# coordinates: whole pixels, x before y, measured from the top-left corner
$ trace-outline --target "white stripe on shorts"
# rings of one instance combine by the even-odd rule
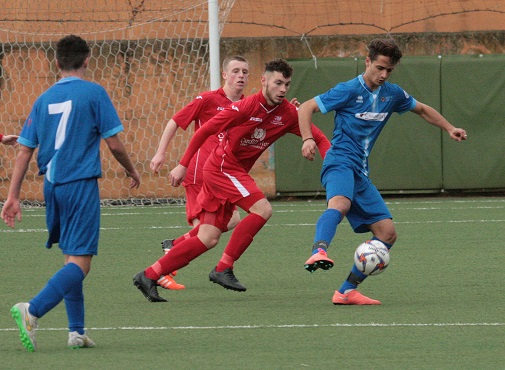
[[[240,192],[243,197],[246,197],[250,195],[249,191],[233,176],[224,172],[223,172],[232,182],[235,185],[236,189]]]

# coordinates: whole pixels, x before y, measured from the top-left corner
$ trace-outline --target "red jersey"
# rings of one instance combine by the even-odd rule
[[[286,133],[290,133],[301,136],[298,123],[298,116],[296,107],[285,99],[281,104],[274,106],[268,106],[262,92],[259,92],[231,105],[208,121],[192,138],[180,164],[187,167],[194,155],[207,139],[221,132],[223,136],[219,144],[213,151],[209,157],[208,165],[212,165],[218,168],[241,168],[248,173],[255,162],[266,149]],[[330,143],[323,133],[316,126],[312,125],[312,132],[322,158],[330,147]]]
[[[204,92],[199,95],[191,102],[172,117],[179,128],[186,130],[193,121],[195,122],[195,132],[197,132],[207,121],[230,105],[232,102],[226,95],[222,87],[216,90]],[[216,134],[209,137],[197,151],[191,161],[186,167],[188,168],[186,177],[184,181],[183,185],[194,184],[202,186],[202,173],[205,162],[213,149],[220,142]],[[244,97],[242,94],[241,100]]]

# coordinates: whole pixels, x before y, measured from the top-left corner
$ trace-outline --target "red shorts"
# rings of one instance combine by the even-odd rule
[[[228,171],[224,172],[216,170],[208,170],[204,169],[204,181],[203,186],[197,198],[200,207],[199,218],[201,223],[214,225],[222,231],[227,231],[227,226],[237,205],[248,212],[251,206],[261,199],[265,198],[263,192],[259,189],[254,180],[249,174],[243,171]]]
[[[201,208],[197,201],[197,197],[201,189],[201,185],[191,184],[185,186],[186,200],[186,215],[187,221],[189,225],[193,226],[193,220],[198,218],[198,213],[200,212]]]

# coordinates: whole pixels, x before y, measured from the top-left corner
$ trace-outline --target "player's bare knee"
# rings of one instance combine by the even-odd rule
[[[392,245],[396,242],[397,238],[397,234],[396,231],[393,231],[393,232],[389,239],[387,240],[390,240],[385,242],[389,243],[391,245]]]
[[[213,248],[218,244],[219,240],[219,238],[215,238],[211,240],[210,240],[207,245],[208,250],[209,249]]]
[[[266,220],[268,220],[272,215],[273,211],[271,206],[270,203],[267,203],[267,206],[263,207],[259,210],[256,213],[260,216]]]
[[[206,249],[211,249],[215,247],[218,243],[219,241],[219,237],[212,237],[208,236],[210,237],[205,237],[200,239],[203,244],[208,248]]]
[[[397,234],[394,228],[391,230],[387,230],[380,235],[375,235],[378,239],[382,241],[391,245],[392,245],[396,242],[397,238]]]
[[[385,219],[371,225],[370,230],[376,238],[385,243],[392,245],[396,242],[397,236],[396,230],[394,224],[391,219]]]
[[[261,199],[261,200],[255,203],[249,210],[250,212],[258,215],[267,220],[271,217],[273,212],[271,204],[265,199]]]
[[[208,249],[210,249],[214,247],[218,244],[222,232],[216,227],[205,224],[201,226],[197,236],[200,240],[207,248]]]

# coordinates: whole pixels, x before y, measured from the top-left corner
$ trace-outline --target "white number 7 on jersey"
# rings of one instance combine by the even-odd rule
[[[55,150],[59,149],[63,143],[65,139],[67,123],[72,109],[72,101],[70,100],[65,102],[53,104],[49,104],[48,107],[49,114],[62,114],[58,126],[56,134],[55,143]]]

